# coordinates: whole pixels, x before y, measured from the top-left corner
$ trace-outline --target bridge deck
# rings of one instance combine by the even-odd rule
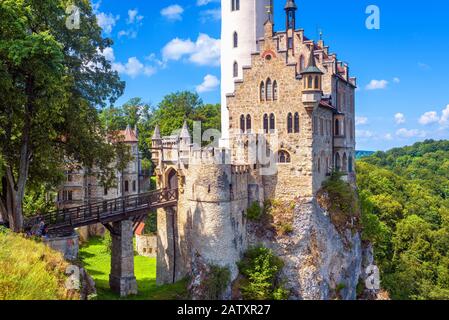
[[[106,224],[132,218],[133,219],[147,215],[152,210],[160,208],[176,206],[178,199],[178,189],[171,190],[159,190],[133,196],[122,197],[114,199],[63,210],[59,210],[43,215],[36,216],[25,220],[25,229],[29,229],[43,221],[48,229],[48,233],[57,233],[72,229],[99,223]]]

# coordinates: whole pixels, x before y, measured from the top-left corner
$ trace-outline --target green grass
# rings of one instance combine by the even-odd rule
[[[183,299],[187,298],[187,292],[186,288],[187,284],[186,280],[170,285],[156,286],[156,259],[139,256],[135,256],[135,274],[138,285],[138,295],[125,298],[121,298],[109,289],[110,255],[107,251],[106,241],[101,238],[91,238],[90,242],[80,247],[80,258],[88,273],[92,276],[95,281],[99,300],[170,300]]]
[[[40,242],[25,238],[21,235],[12,233],[7,230],[0,227],[0,300],[56,300],[79,299],[78,294],[68,292],[64,285],[67,278],[65,271],[69,265],[60,253],[52,250]]]

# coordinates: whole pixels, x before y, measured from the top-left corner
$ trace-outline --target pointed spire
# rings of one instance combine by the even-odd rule
[[[323,73],[316,65],[316,63],[314,53],[314,49],[315,45],[316,44],[312,43],[311,50],[309,58],[308,65],[301,73],[301,74],[316,73],[323,74]]]
[[[182,128],[180,134],[180,138],[189,138],[191,137],[188,129],[187,121],[185,120]]]
[[[156,140],[161,139],[160,128],[158,124],[157,124],[154,131],[152,138],[152,140]]]

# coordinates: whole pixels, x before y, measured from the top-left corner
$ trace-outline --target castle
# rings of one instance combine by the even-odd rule
[[[178,208],[158,210],[158,240],[157,281],[161,284],[179,280],[189,273],[199,257],[208,263],[228,267],[234,280],[238,273],[236,263],[250,244],[247,227],[246,211],[253,202],[262,203],[266,200],[296,201],[315,197],[323,182],[333,170],[344,172],[347,181],[354,183],[355,129],[355,100],[356,78],[350,77],[348,65],[339,61],[322,40],[315,42],[304,35],[304,30],[296,28],[296,5],[294,0],[287,0],[285,6],[286,27],[284,31],[274,32],[271,0],[223,0],[222,5],[222,135],[220,147],[202,148],[201,141],[193,141],[186,123],[178,135],[162,137],[157,127],[154,133],[152,159],[156,167],[157,188],[179,189]]]

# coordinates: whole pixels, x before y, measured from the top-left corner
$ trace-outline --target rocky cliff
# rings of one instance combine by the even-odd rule
[[[283,271],[283,275],[285,279],[285,287],[291,290],[291,299],[319,300],[334,299],[356,299],[357,293],[357,286],[362,270],[362,246],[360,232],[348,225],[336,224],[336,220],[332,219],[329,212],[320,207],[316,198],[308,198],[297,202],[292,210],[292,221],[288,234],[281,234],[271,231],[261,232],[259,223],[250,222],[248,226],[250,245],[262,244],[271,249],[286,262]],[[354,218],[348,224],[355,224]]]

